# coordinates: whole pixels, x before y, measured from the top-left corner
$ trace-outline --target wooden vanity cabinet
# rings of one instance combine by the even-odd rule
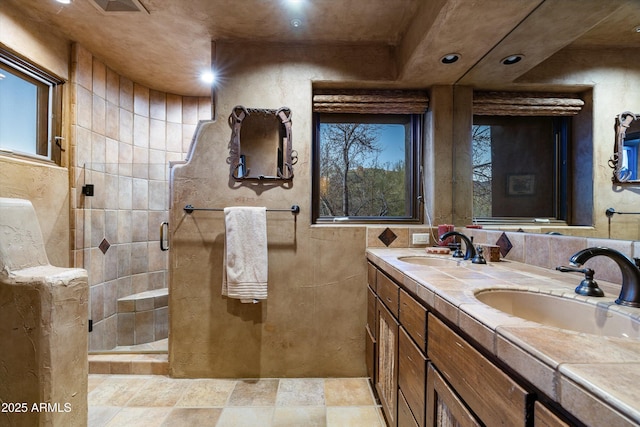
[[[426,332],[427,310],[418,302],[386,275],[378,270],[375,275],[376,292],[371,285],[373,274],[369,274],[367,349],[367,368],[373,367],[372,380],[386,419],[389,426],[412,426],[425,427],[426,377]],[[375,316],[375,328],[371,328],[373,320]],[[372,310],[375,303],[375,310],[372,317]]]
[[[529,417],[534,396],[528,392],[436,317],[429,313],[428,328],[429,345],[428,355],[435,369],[459,398],[475,415],[482,424],[489,426],[497,425],[510,426],[525,426]],[[457,425],[436,423],[439,407],[435,399],[430,396],[427,411],[428,426]],[[426,392],[431,395],[438,393],[433,388]]]
[[[541,403],[534,400],[536,396],[522,387],[507,374],[429,310],[402,287],[398,285],[384,273],[369,262],[369,275],[367,325],[367,368],[389,427],[448,427],[503,426],[566,427],[570,425]]]

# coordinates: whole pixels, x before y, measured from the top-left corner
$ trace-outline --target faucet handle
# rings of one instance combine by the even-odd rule
[[[577,272],[584,273],[585,277],[575,289],[575,293],[585,296],[603,297],[604,293],[593,278],[595,273],[593,269],[587,268],[579,269],[581,268],[563,266],[559,266],[555,269],[562,272]]]

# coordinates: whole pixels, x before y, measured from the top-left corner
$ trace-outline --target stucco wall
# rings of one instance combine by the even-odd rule
[[[225,73],[218,93],[218,121],[200,125],[189,163],[173,167],[172,178],[170,277],[170,362],[172,375],[179,377],[321,377],[366,375],[364,359],[366,300],[365,227],[311,226],[311,158],[312,120],[311,105],[312,81],[361,79],[376,80],[391,75],[393,66],[387,51],[366,49],[309,49],[297,47],[222,44],[217,46],[218,64]],[[229,180],[228,143],[232,132],[226,120],[235,105],[274,109],[287,105],[292,111],[292,147],[299,153],[291,184],[254,183],[242,185]],[[186,204],[208,208],[240,205],[285,208],[298,203],[302,212],[296,217],[289,213],[267,213],[269,261],[269,292],[267,300],[257,304],[246,304],[221,296],[224,225],[222,212],[195,212],[189,215],[182,210]]]

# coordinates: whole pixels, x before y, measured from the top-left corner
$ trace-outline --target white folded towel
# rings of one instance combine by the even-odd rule
[[[267,298],[268,263],[266,221],[266,207],[228,207],[224,209],[225,219],[225,240],[223,274],[222,295],[241,300],[247,303],[254,303]]]

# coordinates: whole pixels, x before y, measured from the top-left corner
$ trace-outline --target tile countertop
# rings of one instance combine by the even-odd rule
[[[541,292],[594,302],[610,310],[628,313],[640,322],[640,308],[623,307],[613,303],[619,292],[619,285],[598,281],[606,296],[602,298],[584,297],[575,294],[574,290],[584,276],[578,273],[562,273],[517,262],[505,261],[477,265],[467,261],[452,262],[452,266],[430,266],[411,264],[397,258],[405,256],[451,257],[424,253],[424,249],[403,249],[371,248],[367,250],[367,259],[403,285],[426,304],[453,323],[520,375],[587,425],[627,426],[640,425],[640,339],[604,337],[549,327],[513,316],[487,306],[473,296],[477,290],[491,288],[511,288]]]

